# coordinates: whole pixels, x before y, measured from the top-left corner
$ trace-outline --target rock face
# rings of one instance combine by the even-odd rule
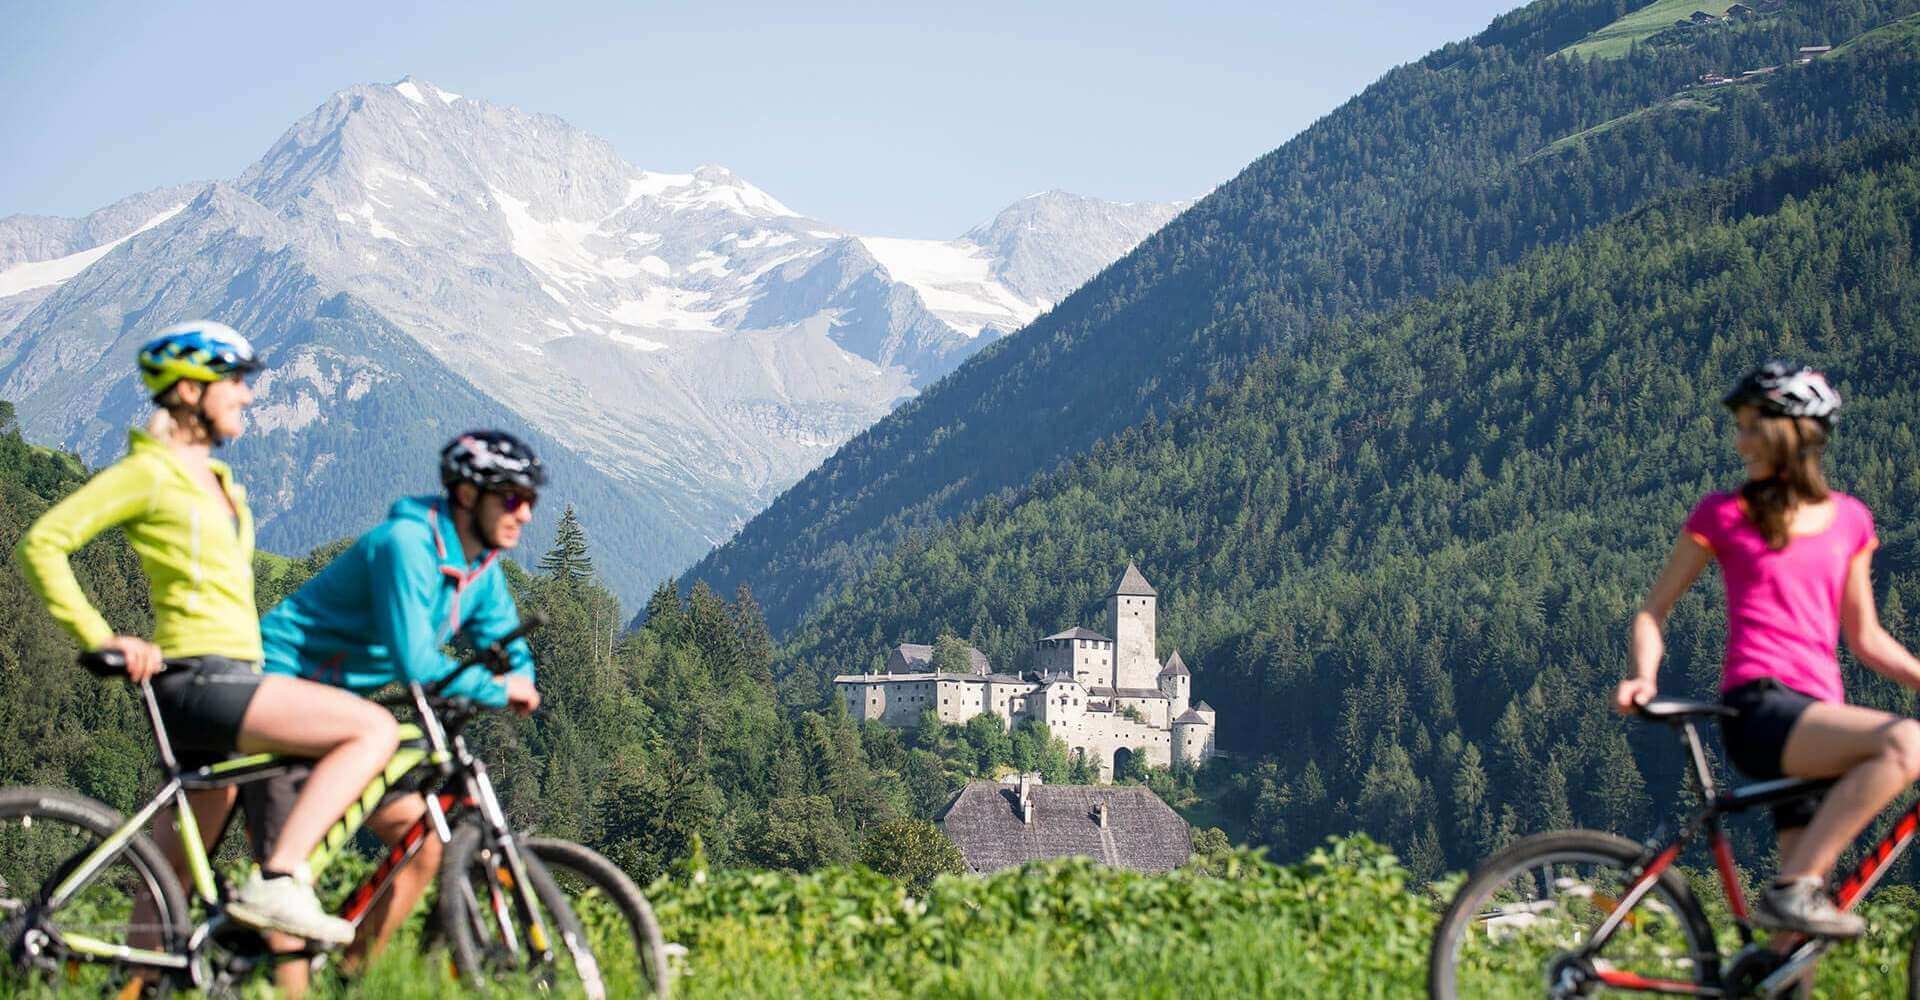
[[[1016,330],[1176,213],[1178,205],[1117,205],[1055,193],[1030,197],[955,242],[865,238],[801,216],[720,166],[678,175],[643,171],[623,161],[607,143],[558,119],[460,96],[413,79],[344,89],[295,125],[237,180],[139,194],[81,220],[18,216],[0,220],[0,397],[14,400],[28,433],[106,461],[144,405],[127,367],[137,342],[165,320],[206,314],[240,327],[270,356],[252,433],[234,448],[259,505],[263,544],[293,550],[360,530],[398,489],[431,487],[430,444],[482,415],[537,431],[579,471],[556,488],[556,500],[577,502],[608,576],[630,602],[725,537],[832,450],[994,338]],[[349,441],[375,452],[349,456]]]

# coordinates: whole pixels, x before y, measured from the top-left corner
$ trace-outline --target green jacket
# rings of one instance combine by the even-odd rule
[[[130,430],[128,454],[41,516],[20,541],[14,553],[30,586],[83,649],[97,649],[116,633],[83,595],[67,556],[110,527],[122,526],[148,577],[155,620],[153,640],[168,658],[213,655],[258,662],[262,657],[252,569],[254,526],[244,493],[222,461],[209,462],[238,515],[237,521],[222,503],[196,483],[165,444],[140,429]]]

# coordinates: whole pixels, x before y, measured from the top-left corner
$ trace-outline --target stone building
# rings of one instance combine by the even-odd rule
[[[1185,863],[1191,853],[1189,824],[1145,786],[1045,785],[1026,775],[1013,784],[975,780],[962,788],[935,821],[960,850],[970,872],[981,874],[1046,858],[1086,856],[1108,865],[1150,873],[1166,872]]]
[[[835,689],[852,717],[901,727],[916,725],[921,712],[931,709],[942,722],[960,724],[989,711],[1010,726],[1028,718],[1042,721],[1075,752],[1097,764],[1101,777],[1109,779],[1128,754],[1143,754],[1147,763],[1163,767],[1195,767],[1214,753],[1215,713],[1205,702],[1191,703],[1191,675],[1176,649],[1163,664],[1157,656],[1157,592],[1130,562],[1105,602],[1111,637],[1078,626],[1034,641],[1031,671],[1020,676],[995,672],[985,656],[968,647],[970,673],[940,673],[933,668],[930,646],[903,643],[890,653],[884,672],[836,676]]]

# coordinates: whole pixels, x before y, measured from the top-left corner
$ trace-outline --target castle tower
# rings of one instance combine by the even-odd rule
[[[1191,676],[1180,655],[1179,650],[1174,650],[1158,677],[1158,688],[1171,699],[1170,718],[1178,718],[1189,710],[1191,693]]]
[[[1160,669],[1156,646],[1156,592],[1131,561],[1109,595],[1108,608],[1114,642],[1114,686],[1120,688],[1156,689]]]

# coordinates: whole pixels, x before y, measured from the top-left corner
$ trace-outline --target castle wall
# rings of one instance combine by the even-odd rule
[[[1114,754],[1122,748],[1144,753],[1147,762],[1158,767],[1172,767],[1172,735],[1168,730],[1134,722],[1120,715],[1104,713],[1087,713],[1076,725],[1058,733],[1071,749],[1078,749],[1098,764],[1102,780],[1113,780]]]
[[[1196,765],[1205,761],[1213,753],[1212,726],[1188,724],[1175,727],[1175,736],[1177,744],[1178,758],[1183,765]]]
[[[935,706],[937,695],[935,683],[931,679],[911,681],[884,679],[886,675],[871,675],[876,679],[869,681],[839,683],[843,699],[850,717],[862,721],[873,721],[896,726],[911,726],[917,723],[920,713],[927,708]]]
[[[1114,638],[1114,687],[1155,688],[1160,667],[1156,647],[1156,601],[1155,597],[1114,595],[1107,600]]]
[[[1148,724],[1158,729],[1166,729],[1170,724],[1169,701],[1163,698],[1115,697],[1113,707],[1116,712],[1128,707],[1136,709]]]

